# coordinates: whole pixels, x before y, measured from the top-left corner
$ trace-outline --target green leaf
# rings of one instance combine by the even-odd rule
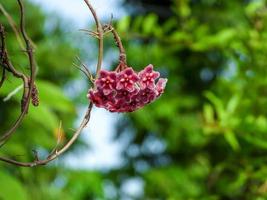
[[[44,127],[49,131],[54,131],[57,127],[59,123],[56,115],[49,107],[44,104],[37,107],[30,106],[29,113],[27,119],[31,120],[32,122],[41,124]]]
[[[240,99],[239,95],[234,95],[229,101],[227,105],[226,110],[228,113],[233,113],[237,107],[239,103]]]
[[[211,101],[210,102],[215,106],[215,109],[220,119],[223,119],[225,115],[225,113],[222,101],[220,100],[222,99],[220,99],[211,92],[207,91],[209,92],[205,92],[205,94],[204,94],[207,99]]]
[[[64,94],[60,88],[59,88],[55,85],[49,82],[45,81],[37,81],[37,86],[39,90],[40,95],[40,104],[44,104],[50,108],[51,108],[54,110],[64,112],[74,112],[75,110],[72,103]]]
[[[214,121],[214,112],[212,106],[208,104],[205,104],[204,107],[204,117],[207,123],[214,123],[215,119]]]
[[[133,31],[138,32],[140,28],[142,25],[143,20],[144,16],[140,16],[136,17],[133,21],[132,28]]]
[[[189,34],[185,32],[177,31],[173,33],[170,37],[171,40],[180,41],[184,41],[191,40],[190,34]]]
[[[257,137],[258,136],[254,135],[247,134],[242,137],[248,142],[254,145],[258,148],[260,148],[266,150],[267,150],[267,141],[266,141],[261,138],[257,138]]]
[[[150,14],[146,17],[145,18],[143,22],[143,31],[145,34],[149,34],[153,32],[154,28],[157,26],[157,22],[158,18],[157,15],[153,14]]]
[[[267,121],[266,117],[261,115],[262,116],[258,116],[256,119],[255,124],[259,129],[259,130],[263,131],[267,131]]]
[[[248,16],[252,16],[255,15],[257,10],[265,6],[265,1],[263,0],[256,0],[258,1],[253,1],[247,5],[247,7],[245,9],[246,13]]]
[[[230,130],[226,131],[224,135],[226,140],[232,148],[235,152],[236,151],[240,149],[240,146],[238,141],[234,133]]]
[[[117,31],[120,32],[127,32],[130,26],[131,19],[130,16],[126,16],[120,20],[119,21],[117,25]]]
[[[4,99],[6,97],[17,88],[21,86],[22,84],[23,86],[23,82],[19,79],[15,78],[16,79],[12,79],[12,81],[5,81],[3,85],[0,90],[0,97],[1,95]],[[15,94],[11,97],[11,99],[16,101],[20,102],[23,90],[22,88],[21,90],[20,90]]]
[[[21,183],[11,176],[6,173],[3,173],[1,170],[0,172],[0,189],[1,187],[0,198],[2,200],[28,200],[27,194]]]

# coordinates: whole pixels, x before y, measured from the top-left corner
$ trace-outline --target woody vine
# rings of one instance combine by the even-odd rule
[[[133,68],[127,65],[127,57],[119,35],[111,23],[102,25],[96,13],[89,0],[84,0],[95,21],[96,27],[96,31],[83,30],[98,40],[98,60],[96,68],[95,76],[89,71],[87,66],[83,64],[77,66],[86,76],[93,86],[88,92],[87,96],[89,103],[85,114],[79,126],[70,139],[65,144],[60,147],[56,146],[45,158],[40,158],[38,152],[34,151],[34,160],[30,162],[21,162],[10,158],[0,157],[0,161],[23,167],[32,167],[46,164],[56,159],[70,148],[77,139],[89,122],[93,106],[106,109],[111,112],[132,112],[154,101],[162,95],[166,85],[167,79],[161,78],[159,72],[153,71],[153,65],[149,65],[139,72],[135,72]],[[6,38],[4,25],[0,23],[0,65],[2,72],[0,82],[0,89],[5,82],[7,73],[11,73],[14,78],[22,79],[23,85],[23,93],[21,99],[21,112],[11,127],[0,136],[0,150],[6,144],[21,124],[23,120],[27,115],[31,103],[34,107],[39,105],[38,90],[35,81],[37,72],[36,67],[37,65],[34,56],[34,46],[25,29],[25,12],[22,0],[18,0],[20,15],[20,21],[19,30],[17,30],[14,21],[10,15],[5,11],[4,7],[0,3],[0,10],[7,18],[10,25],[18,38],[22,37],[24,44],[20,43],[20,45],[27,56],[30,72],[26,74],[18,70],[11,60],[6,45]],[[118,65],[114,71],[109,71],[102,69],[104,36],[108,34],[113,34],[115,43],[119,49],[120,54],[119,58]]]

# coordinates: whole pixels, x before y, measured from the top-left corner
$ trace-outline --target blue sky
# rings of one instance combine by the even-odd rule
[[[73,21],[76,25],[81,26],[85,26],[88,21],[92,21],[92,17],[84,3],[83,0],[32,0],[30,1],[35,2],[43,7],[46,11],[51,12],[55,12],[61,16],[69,20],[69,19]],[[91,0],[91,2],[95,9],[98,15],[101,19],[107,19],[111,16],[111,12],[114,16],[114,18],[117,18],[125,14],[125,13],[121,6],[120,7],[121,0]]]

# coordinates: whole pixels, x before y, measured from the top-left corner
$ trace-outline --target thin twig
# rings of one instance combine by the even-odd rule
[[[103,57],[103,28],[100,22],[94,9],[91,4],[90,4],[88,0],[84,0],[84,1],[88,7],[92,14],[94,18],[96,24],[98,36],[98,42],[99,40],[98,46],[99,50],[98,48],[98,61],[97,66],[95,79],[97,79],[99,75],[101,69]]]
[[[119,62],[122,64],[127,65],[126,52],[123,46],[121,39],[119,35],[115,29],[111,24],[108,24],[104,26],[104,30],[107,32],[112,32],[114,39],[116,44],[119,49],[120,54],[119,57]]]
[[[87,66],[83,63],[82,63],[81,59],[77,56],[76,57],[77,61],[81,64],[79,65],[75,63],[73,63],[76,68],[77,68],[82,72],[83,72],[88,79],[93,85],[94,83],[94,78],[92,74],[89,70]]]
[[[84,29],[80,29],[80,31],[84,32],[89,35],[98,39],[99,39],[98,33],[97,32]]]

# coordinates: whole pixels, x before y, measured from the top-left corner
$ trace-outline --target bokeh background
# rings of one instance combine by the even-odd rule
[[[159,100],[139,111],[128,114],[112,114],[102,109],[94,109],[90,123],[79,140],[66,154],[47,166],[34,168],[21,168],[0,162],[0,200],[49,200],[60,199],[71,200],[108,199],[203,200],[267,200],[267,66],[267,9],[265,0],[111,0],[91,0],[102,21],[108,23],[112,13],[114,17],[113,22],[121,36],[127,51],[129,65],[138,70],[153,62],[156,70],[169,79],[165,93]],[[36,58],[39,66],[37,84],[40,91],[40,106],[36,108],[31,107],[26,119],[9,142],[0,151],[1,156],[7,156],[23,161],[33,160],[32,150],[38,150],[41,157],[45,157],[56,144],[59,132],[63,135],[62,143],[70,137],[82,116],[88,103],[86,93],[90,85],[83,75],[72,65],[77,54],[88,65],[90,70],[94,70],[97,56],[97,41],[78,30],[84,28],[94,29],[92,18],[83,1],[57,0],[25,0],[27,29],[36,46]],[[8,129],[19,113],[20,92],[4,103],[3,99],[21,83],[9,74],[7,80],[0,90],[0,129],[2,133]],[[1,12],[0,21],[6,26],[8,47],[12,60],[18,69],[28,72],[28,64],[6,19]],[[107,36],[105,46],[104,69],[115,69],[118,59],[118,53],[111,36]],[[1,3],[18,24],[19,18],[18,6],[15,0],[0,0]],[[63,128],[58,132],[60,122]]]

